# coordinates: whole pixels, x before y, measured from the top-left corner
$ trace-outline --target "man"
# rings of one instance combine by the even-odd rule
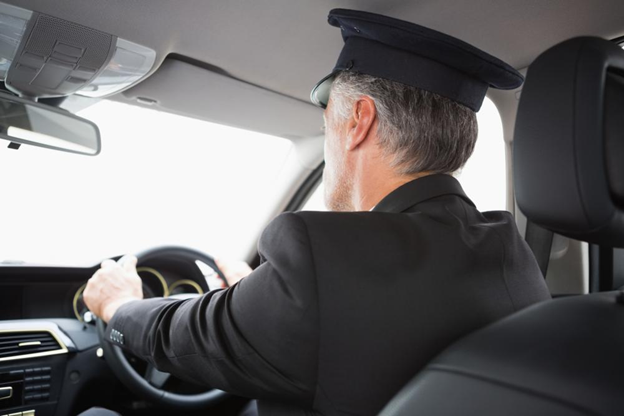
[[[195,300],[143,299],[133,260],[121,266],[111,260],[104,262],[85,289],[85,301],[92,311],[109,323],[109,329],[125,334],[123,346],[161,369],[183,378],[259,400],[260,414],[375,415],[387,401],[435,355],[461,336],[531,304],[550,297],[533,256],[518,233],[512,216],[506,212],[479,213],[451,174],[461,168],[472,152],[477,134],[476,116],[488,87],[517,88],[523,77],[503,62],[459,40],[410,23],[368,13],[337,9],[330,12],[329,23],[341,28],[345,45],[334,71],[313,89],[312,101],[325,108],[326,136],[324,182],[329,213],[307,212],[282,214],[269,224],[258,244],[263,264],[228,290],[215,290]]]

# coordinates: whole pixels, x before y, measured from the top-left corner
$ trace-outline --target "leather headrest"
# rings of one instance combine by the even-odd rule
[[[518,110],[514,139],[514,182],[518,206],[529,219],[543,227],[572,238],[613,247],[624,247],[624,51],[614,43],[598,38],[582,37],[569,40],[555,46],[540,55],[529,68]]]

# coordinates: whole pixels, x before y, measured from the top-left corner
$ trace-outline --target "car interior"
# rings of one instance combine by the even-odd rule
[[[309,101],[310,88],[332,68],[343,44],[337,31],[326,24],[329,10],[339,7],[370,11],[417,23],[466,41],[509,63],[527,77],[524,86],[512,91],[490,90],[482,113],[491,110],[496,117],[479,119],[479,128],[485,136],[490,124],[498,123],[491,137],[501,151],[477,162],[482,176],[465,189],[501,199],[496,209],[510,210],[539,264],[553,299],[527,308],[463,338],[441,353],[390,401],[381,415],[441,414],[484,415],[617,415],[624,406],[619,389],[624,383],[618,357],[624,343],[621,333],[624,278],[624,188],[620,163],[624,102],[624,2],[612,0],[510,0],[434,1],[430,0],[228,1],[83,1],[1,0],[0,9],[0,172],[4,173],[0,254],[0,415],[75,415],[96,405],[127,415],[238,415],[250,399],[180,380],[115,347],[104,339],[105,325],[86,309],[81,293],[103,259],[136,253],[145,297],[197,297],[218,286],[215,256],[224,253],[258,266],[257,240],[264,227],[279,213],[304,209],[322,210],[323,112]],[[107,194],[123,195],[128,203],[123,209],[107,205]],[[488,180],[501,182],[496,191]]]

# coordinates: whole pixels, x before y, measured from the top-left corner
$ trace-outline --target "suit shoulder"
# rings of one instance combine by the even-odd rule
[[[300,249],[308,245],[309,241],[307,227],[306,223],[296,213],[288,212],[279,215],[271,221],[261,234],[258,247],[260,252],[265,253],[279,247],[286,247],[293,248],[297,247]]]
[[[503,221],[507,222],[511,220],[511,221],[515,221],[514,217],[511,212],[504,210],[498,210],[494,211],[485,211],[480,213],[490,221]]]
[[[516,222],[515,218],[510,212],[506,211],[487,211],[480,214],[485,218],[486,223],[490,226],[506,234],[514,235],[521,238]]]
[[[357,212],[334,212],[312,211],[301,211],[297,212],[289,213],[297,217],[306,224],[329,223],[341,223],[354,221],[359,222],[373,221],[382,218],[396,218],[401,217],[397,214],[382,212],[371,212],[367,211]]]
[[[270,241],[273,243],[279,242],[283,244],[285,240],[296,240],[300,245],[308,242],[311,234],[315,235],[319,234],[340,232],[339,230],[358,228],[367,228],[365,224],[380,223],[374,220],[382,216],[386,218],[397,217],[396,214],[361,212],[331,212],[309,211],[300,211],[298,212],[287,212],[279,215],[271,221],[264,231],[260,241],[266,243]]]
[[[295,212],[285,212],[276,217],[269,225],[269,227],[285,227],[283,226],[298,228],[311,226],[322,223],[337,223],[357,217],[362,217],[362,214],[368,214],[370,213],[336,212],[312,211],[299,211]]]
[[[294,233],[301,232],[305,232],[306,224],[302,217],[296,212],[286,212],[279,215],[272,220],[265,229],[264,233],[271,232],[287,232]]]

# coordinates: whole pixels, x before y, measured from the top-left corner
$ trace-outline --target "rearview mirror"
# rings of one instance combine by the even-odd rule
[[[24,144],[87,155],[96,155],[100,152],[101,146],[100,134],[97,126],[90,121],[83,119],[63,110],[43,104],[9,95],[4,93],[0,93],[0,139],[4,139],[17,144]]]

